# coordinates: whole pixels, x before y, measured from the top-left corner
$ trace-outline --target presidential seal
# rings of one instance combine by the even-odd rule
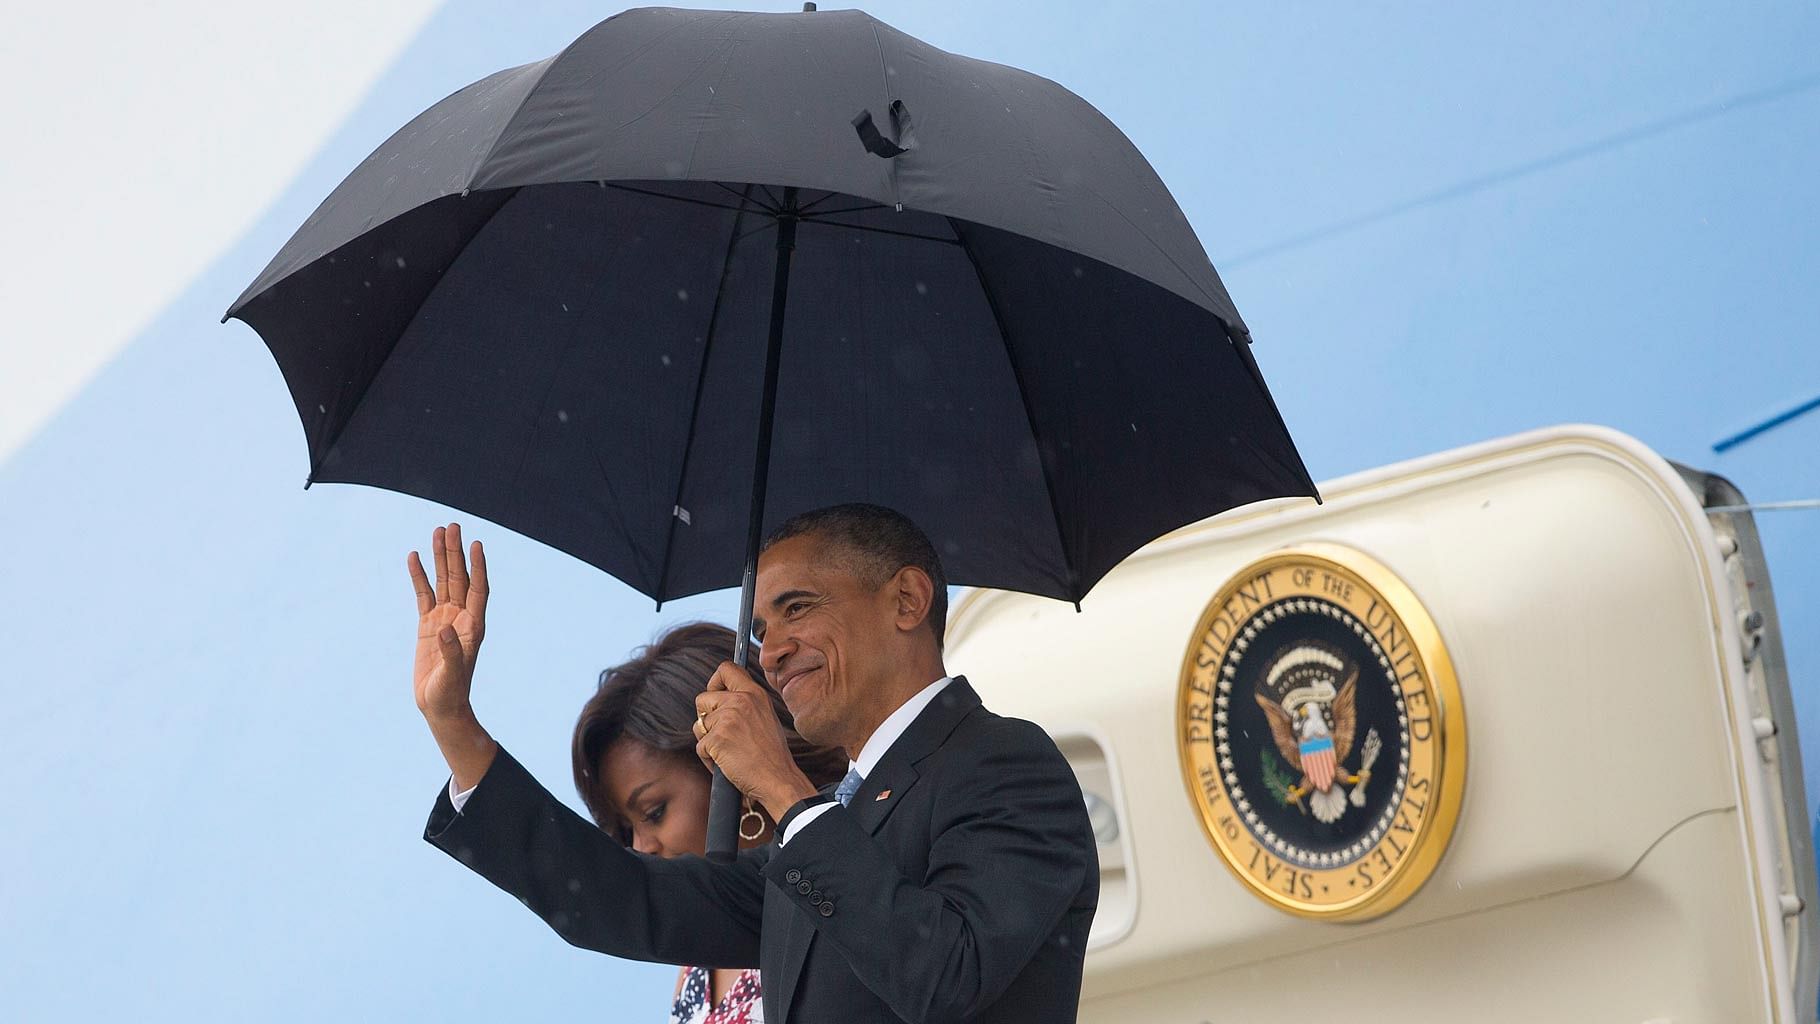
[[[1216,594],[1199,621],[1184,662],[1178,695],[1177,736],[1187,786],[1208,837],[1223,861],[1251,891],[1284,911],[1331,920],[1359,920],[1384,914],[1407,900],[1433,872],[1451,836],[1463,793],[1466,750],[1460,695],[1450,660],[1435,625],[1409,589],[1385,567],[1351,548],[1323,544],[1297,547],[1267,555],[1236,573]]]

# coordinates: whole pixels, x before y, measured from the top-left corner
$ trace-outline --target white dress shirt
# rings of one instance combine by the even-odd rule
[[[952,682],[952,677],[944,676],[920,691],[891,713],[866,741],[857,759],[850,761],[850,769],[858,772],[862,779],[870,774],[891,747],[909,726],[946,686]],[[780,848],[802,831],[807,825],[836,804],[824,803],[807,809],[793,819],[789,827],[778,839]],[[478,786],[456,793],[452,777],[449,784],[451,803],[458,814]]]
[[[945,676],[921,690],[890,714],[866,741],[857,759],[850,762],[850,769],[858,772],[862,779],[869,775],[908,727],[945,687],[952,682],[952,677]],[[808,808],[796,816],[778,840],[780,848],[822,814],[838,804],[826,803]]]

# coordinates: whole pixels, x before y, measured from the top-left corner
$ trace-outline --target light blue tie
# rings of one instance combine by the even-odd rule
[[[843,806],[847,806],[863,783],[863,777],[857,769],[851,769],[836,787],[835,796],[838,802]]]

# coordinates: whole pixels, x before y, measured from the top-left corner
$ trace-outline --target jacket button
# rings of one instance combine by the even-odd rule
[[[800,870],[795,869],[791,869],[787,871],[785,876],[787,884],[794,885],[801,880],[802,876]]]
[[[823,897],[821,891],[812,891],[809,895],[809,900],[812,905],[820,905],[823,901]]]
[[[812,886],[810,882],[806,880],[802,880],[797,883],[797,889],[800,894],[806,895],[812,891]]]
[[[824,918],[833,916],[835,908],[833,901],[825,901],[820,904],[819,912]]]

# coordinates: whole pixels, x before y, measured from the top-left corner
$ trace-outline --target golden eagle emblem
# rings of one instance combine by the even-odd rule
[[[1300,773],[1300,780],[1283,789],[1284,800],[1327,824],[1336,821],[1345,813],[1349,786],[1352,806],[1363,807],[1372,767],[1381,746],[1375,730],[1368,732],[1358,772],[1347,772],[1342,767],[1351,754],[1356,731],[1358,666],[1350,664],[1343,653],[1329,644],[1313,641],[1286,646],[1269,660],[1269,667],[1252,696],[1266,714],[1275,747],[1294,772]]]

